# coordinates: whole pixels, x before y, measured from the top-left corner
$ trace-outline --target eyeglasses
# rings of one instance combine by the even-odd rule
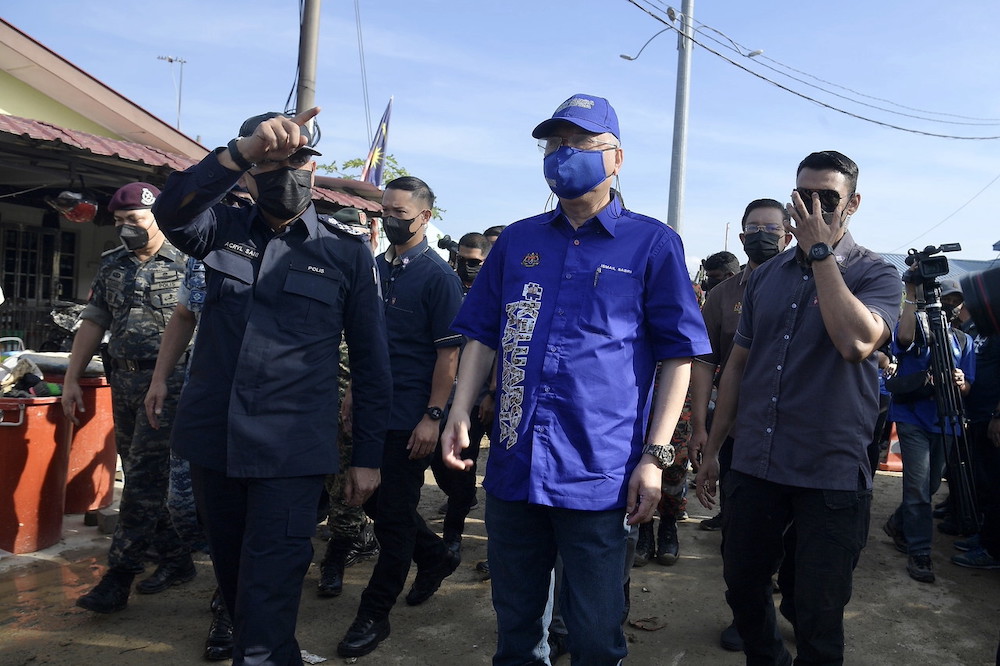
[[[587,151],[606,151],[620,148],[619,144],[597,140],[593,135],[583,134],[576,134],[568,137],[554,137],[542,138],[538,140],[538,145],[539,149],[544,155],[548,155],[564,145],[575,149]]]
[[[821,207],[823,212],[830,213],[834,212],[839,205],[841,200],[841,195],[836,190],[817,190],[805,188],[796,188],[808,212],[812,214],[812,197],[814,193],[819,196]]]
[[[759,224],[753,223],[748,223],[744,228],[744,233],[749,234],[760,232],[764,232],[772,234],[780,234],[784,233],[784,226],[780,224],[774,223]]]
[[[475,267],[479,266],[483,263],[483,259],[473,258],[466,258],[461,256],[457,258],[457,261],[466,265],[470,267]]]

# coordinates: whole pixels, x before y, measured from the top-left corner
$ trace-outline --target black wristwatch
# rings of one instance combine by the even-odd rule
[[[234,138],[227,145],[227,150],[231,158],[239,168],[245,171],[252,169],[255,165],[246,159],[239,151],[237,145],[238,139]]]
[[[647,444],[642,448],[642,453],[651,455],[655,460],[656,466],[661,470],[673,464],[675,457],[674,447],[671,445],[665,445]]]
[[[425,414],[433,420],[438,421],[442,419],[444,414],[443,410],[441,408],[434,406],[426,408]]]
[[[833,249],[828,243],[815,243],[810,249],[808,254],[809,264],[818,261],[822,261],[833,254]]]

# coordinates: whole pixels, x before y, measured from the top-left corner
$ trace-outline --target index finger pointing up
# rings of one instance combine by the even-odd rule
[[[294,123],[302,127],[320,113],[321,107],[315,106],[299,113],[291,119]]]

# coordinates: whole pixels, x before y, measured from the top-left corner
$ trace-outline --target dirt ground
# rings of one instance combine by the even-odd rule
[[[214,585],[210,563],[205,556],[197,559],[198,575],[194,582],[151,596],[133,594],[127,610],[106,617],[74,607],[75,599],[96,583],[102,572],[109,538],[82,524],[82,516],[66,516],[63,543],[36,554],[0,558],[0,666],[141,664],[151,666],[201,663],[202,644],[211,618],[208,605]],[[938,582],[931,585],[913,582],[905,573],[905,560],[879,528],[900,498],[900,476],[880,473],[876,480],[871,536],[855,575],[855,593],[846,615],[847,664],[963,666],[993,664],[1000,622],[1000,571],[968,570],[950,564],[953,539],[936,533],[933,557]],[[656,631],[628,626],[629,663],[644,665],[677,664],[735,665],[744,663],[742,654],[727,653],[718,646],[719,633],[731,619],[723,598],[718,532],[700,532],[697,521],[709,515],[691,496],[689,520],[679,525],[681,560],[670,568],[653,563],[633,571],[631,620],[651,619]],[[470,516],[461,566],[430,601],[419,607],[407,607],[401,600],[391,615],[392,634],[374,653],[353,661],[377,665],[489,665],[496,640],[489,585],[472,567],[486,556],[482,503]],[[297,634],[302,649],[333,664],[346,662],[334,650],[352,619],[373,564],[364,561],[347,570],[344,595],[335,599],[319,599],[315,593],[319,567],[311,567],[305,583]],[[442,521],[436,511],[444,496],[428,477],[420,510],[438,530]],[[794,655],[794,639],[790,626],[779,618],[787,642]],[[324,544],[316,538],[314,545],[320,555]],[[556,663],[569,664],[568,656]]]

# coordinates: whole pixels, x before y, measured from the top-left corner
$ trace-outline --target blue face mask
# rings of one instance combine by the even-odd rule
[[[575,199],[594,189],[607,178],[604,162],[604,153],[600,151],[584,151],[566,146],[562,146],[544,157],[543,172],[547,183],[554,194],[561,199]]]

